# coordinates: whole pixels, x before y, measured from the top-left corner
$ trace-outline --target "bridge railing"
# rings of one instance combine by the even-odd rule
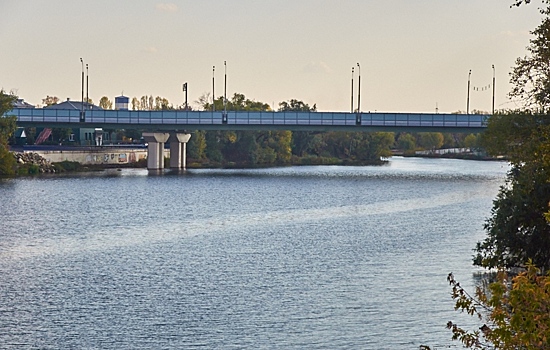
[[[178,111],[119,111],[106,110],[104,111],[96,111],[86,112],[86,122],[96,123],[117,124],[138,124],[181,125],[199,125],[203,124],[207,125],[222,124],[222,115],[218,112]]]
[[[425,127],[485,127],[489,116],[488,115],[468,114],[431,114],[409,113],[363,113],[361,116],[361,125],[368,126],[388,126]]]
[[[227,112],[227,123],[231,125],[327,125],[331,126],[344,125],[356,125],[356,115],[347,113],[317,112],[307,113],[309,112]]]
[[[65,123],[76,123],[80,122],[80,111],[76,110],[50,109],[26,108],[22,108],[18,109],[16,108],[6,114],[11,115],[15,115],[18,121],[23,122],[42,122]]]
[[[53,123],[75,124],[85,122],[85,124],[158,125],[218,125],[222,124],[235,125],[275,125],[350,126],[397,127],[485,127],[489,116],[474,114],[434,114],[412,113],[372,113],[310,112],[227,112],[225,119],[222,111],[140,111],[118,110],[87,110],[82,120],[80,110],[54,109],[23,109],[14,109],[7,114],[17,116],[18,122]]]

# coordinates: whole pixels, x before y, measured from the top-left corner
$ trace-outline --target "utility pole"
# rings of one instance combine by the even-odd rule
[[[227,65],[225,60],[224,62],[224,116],[227,112],[227,99],[226,95],[227,91]]]
[[[467,101],[467,114],[469,114],[470,98],[470,88],[471,74],[471,70],[469,70],[468,80],[468,84]]]
[[[183,85],[183,90],[185,93],[185,109],[187,112],[188,108],[187,89],[187,83],[186,81]]]
[[[85,121],[84,114],[84,65],[83,60],[84,59],[80,58],[81,64],[81,106],[80,117],[80,121],[83,122]]]
[[[360,101],[361,97],[361,68],[359,63],[357,63],[358,71],[358,105],[357,112],[360,113],[361,113]]]
[[[90,109],[89,102],[89,81],[88,68],[88,64],[86,64],[86,106],[87,108],[85,109]]]
[[[212,86],[212,110],[214,113],[215,109],[215,66],[213,66]]]
[[[492,105],[492,113],[494,116],[495,110],[495,67],[493,63],[492,67],[493,71],[493,82]]]
[[[354,67],[352,67],[351,85],[351,113],[355,112],[354,111],[354,104],[353,100],[354,96]]]

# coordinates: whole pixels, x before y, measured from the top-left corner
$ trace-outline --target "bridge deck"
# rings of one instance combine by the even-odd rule
[[[485,129],[488,116],[475,114],[435,114],[413,113],[357,113],[323,112],[229,112],[225,115],[222,111],[139,111],[117,110],[86,110],[83,119],[79,110],[56,109],[22,109],[14,109],[7,115],[16,115],[18,126],[42,126],[80,128],[88,127],[126,129],[169,130],[300,130],[323,131],[434,131],[461,132],[478,132]]]

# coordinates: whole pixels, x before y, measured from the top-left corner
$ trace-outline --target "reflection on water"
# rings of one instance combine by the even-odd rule
[[[423,344],[444,348],[451,344],[445,322],[462,317],[454,313],[445,276],[452,270],[464,286],[473,286],[476,269],[471,266],[472,247],[485,236],[482,227],[507,170],[505,163],[428,159],[393,158],[389,165],[378,167],[297,167],[244,170],[190,170],[179,176],[151,176],[146,170],[136,169],[72,176],[0,180],[0,286],[0,342],[6,348],[98,349],[171,348],[301,348],[306,349],[373,348],[411,349]]]

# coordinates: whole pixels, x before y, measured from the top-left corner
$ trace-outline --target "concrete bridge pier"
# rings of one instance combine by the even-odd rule
[[[186,145],[189,140],[191,136],[190,134],[174,132],[170,134],[169,142],[170,140],[170,169],[186,169]]]
[[[164,133],[146,132],[142,134],[144,140],[148,143],[147,164],[147,168],[150,170],[157,170],[164,169],[164,144],[168,139],[170,135],[169,133]]]

